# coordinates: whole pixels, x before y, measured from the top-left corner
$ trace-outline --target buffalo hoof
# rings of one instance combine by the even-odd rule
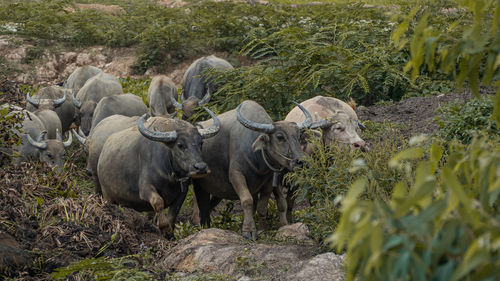
[[[244,238],[248,239],[249,240],[256,240],[258,239],[258,235],[256,231],[244,231],[242,234]]]

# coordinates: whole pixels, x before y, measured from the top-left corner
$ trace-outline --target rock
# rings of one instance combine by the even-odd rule
[[[163,260],[159,261],[158,266],[166,271],[185,272],[192,274],[201,273],[221,274],[241,278],[247,277],[252,278],[257,276],[262,280],[287,280],[286,275],[290,272],[298,272],[297,264],[310,258],[313,247],[309,245],[270,245],[252,242],[245,239],[240,235],[230,231],[217,229],[205,229],[182,240],[174,247],[169,249]]]
[[[301,242],[310,243],[312,245],[313,241],[310,237],[309,229],[308,228],[305,224],[301,223],[296,223],[294,224],[286,225],[280,228],[277,232],[275,237],[278,239],[292,239]]]
[[[29,256],[27,252],[22,248],[12,236],[7,233],[0,231],[0,272],[7,269],[9,271],[22,268],[29,263]]]
[[[317,281],[328,280],[330,281],[345,280],[345,274],[343,269],[344,255],[337,255],[333,253],[330,252],[322,254],[316,256],[304,264],[298,273],[289,276],[287,280],[294,281],[304,280],[313,281]]]

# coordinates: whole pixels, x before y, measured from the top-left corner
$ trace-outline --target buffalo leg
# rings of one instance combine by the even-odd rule
[[[295,194],[297,191],[297,187],[295,186],[287,186],[288,188],[287,187],[286,204],[287,208],[286,215],[287,220],[290,224],[292,221],[292,211],[295,204]]]
[[[173,233],[173,226],[170,226],[168,221],[163,211],[164,209],[164,202],[161,196],[157,192],[155,188],[150,184],[144,184],[139,187],[139,191],[140,199],[149,202],[158,217],[158,226],[161,232],[166,234],[167,236],[171,236]]]
[[[267,217],[268,205],[271,191],[273,193],[276,201],[279,213],[280,226],[288,225],[287,215],[286,210],[287,212],[287,203],[282,191],[280,187],[273,188],[270,184],[262,191],[261,191],[259,199],[257,206],[257,211],[259,222],[259,230],[266,230],[267,228],[266,215]]]
[[[201,188],[195,186],[194,190],[196,199],[197,199],[197,207],[199,208],[200,222],[203,227],[210,227],[210,194]]]
[[[257,233],[255,223],[253,219],[253,199],[248,189],[245,177],[242,173],[238,171],[230,170],[229,175],[229,179],[239,198],[244,212],[244,219],[242,231],[243,236],[248,239],[257,239]]]
[[[191,220],[192,224],[197,225],[199,225],[201,220],[200,217],[200,210],[197,202],[197,198],[195,194],[193,194],[193,208],[191,216]]]
[[[186,192],[181,192],[177,197],[175,200],[169,207],[166,219],[167,219],[168,227],[169,225],[172,229],[169,230],[172,234],[174,229],[177,216],[179,212],[187,194],[187,190]]]

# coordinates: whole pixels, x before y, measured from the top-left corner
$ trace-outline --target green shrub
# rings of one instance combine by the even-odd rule
[[[486,96],[472,99],[464,103],[455,102],[439,109],[440,116],[436,118],[439,126],[438,136],[447,141],[454,139],[458,140],[465,144],[471,143],[473,137],[483,131],[490,136],[496,136],[500,134],[500,128],[497,127],[495,120],[491,120],[491,115],[493,111],[493,101],[491,96]]]
[[[366,175],[369,179],[369,186],[362,195],[363,200],[372,200],[376,199],[387,200],[392,192],[392,186],[405,177],[404,172],[388,168],[388,164],[392,156],[405,146],[405,141],[395,133],[392,138],[387,139],[383,142],[377,142],[369,152],[362,152],[343,145],[333,145],[328,147],[321,145],[319,141],[315,141],[316,148],[313,154],[305,160],[305,168],[287,175],[286,179],[294,185],[300,186],[296,200],[296,205],[306,199],[311,203],[311,207],[295,212],[294,216],[297,220],[307,224],[314,239],[321,242],[336,229],[341,213],[336,202],[348,192],[349,188],[356,178]],[[389,125],[385,131],[380,130],[380,134],[387,134],[387,130],[393,130]],[[374,128],[368,127],[368,131]]]
[[[14,111],[9,107],[7,106],[0,109],[0,166],[11,163],[11,159],[16,156],[11,149],[11,147],[21,144],[21,140],[15,132],[22,132],[22,125],[24,117],[22,114],[13,114],[10,112]],[[0,95],[4,95],[4,93],[0,92]]]
[[[70,276],[79,277],[78,279],[109,280],[159,280],[155,275],[141,267],[137,259],[141,256],[137,255],[132,255],[119,258],[111,258],[109,259],[104,257],[94,258],[87,258],[72,264],[64,268],[57,268],[51,277],[56,280],[66,279]]]
[[[474,139],[470,145],[466,146],[453,142],[449,145],[447,159],[442,159],[444,149],[436,142],[430,147],[428,160],[421,159],[426,153],[422,147],[414,146],[403,151],[393,157],[389,164],[397,170],[406,171],[410,179],[402,180],[393,185],[394,190],[389,202],[382,200],[366,201],[359,198],[369,186],[370,179],[362,178],[353,183],[341,204],[342,216],[335,232],[328,240],[339,252],[346,248],[347,280],[399,280],[498,280],[500,276],[498,269],[500,262],[500,254],[498,242],[500,238],[500,200],[500,147],[489,143],[483,139]],[[417,167],[413,168],[407,163],[419,160]]]

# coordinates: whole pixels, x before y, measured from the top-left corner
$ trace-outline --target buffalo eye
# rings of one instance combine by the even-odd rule
[[[185,150],[186,148],[186,146],[182,143],[177,143],[177,147],[181,150]]]
[[[280,141],[281,142],[285,140],[285,137],[281,134],[277,134],[277,136],[276,136],[279,142]]]
[[[47,156],[49,159],[53,159],[53,157],[51,153],[48,153]]]

